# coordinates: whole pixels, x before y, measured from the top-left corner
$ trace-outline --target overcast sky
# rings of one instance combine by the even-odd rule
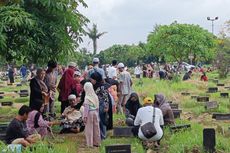
[[[98,40],[98,51],[105,49],[112,46],[114,44],[137,44],[139,41],[146,42],[147,35],[152,31],[155,24],[169,24],[176,20],[181,23],[197,24],[211,32],[211,22],[206,20],[209,15],[212,19],[217,16],[220,18],[214,22],[214,33],[217,34],[223,25],[225,21],[230,20],[230,0],[84,0],[87,4],[89,8],[80,9],[80,12],[90,19],[91,23],[88,25],[92,26],[92,23],[96,23],[100,32],[109,32]],[[84,42],[80,47],[85,47],[90,50],[92,50],[92,43],[88,38],[84,38]]]

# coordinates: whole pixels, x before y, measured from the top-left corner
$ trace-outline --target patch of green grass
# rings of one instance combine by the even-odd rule
[[[25,103],[29,102],[29,98],[27,97],[23,97],[21,98],[17,98],[13,101],[16,103]]]

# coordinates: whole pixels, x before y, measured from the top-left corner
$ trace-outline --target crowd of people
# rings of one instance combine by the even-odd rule
[[[132,88],[133,81],[130,73],[126,68],[124,64],[113,60],[111,66],[106,70],[99,67],[100,62],[98,58],[94,58],[92,64],[88,65],[87,69],[83,73],[79,70],[75,62],[70,62],[62,74],[57,72],[58,65],[56,61],[49,61],[46,69],[40,68],[36,68],[35,74],[30,80],[30,97],[29,106],[23,105],[20,109],[17,116],[11,121],[7,130],[6,143],[20,144],[26,147],[47,136],[53,125],[60,125],[61,129],[60,134],[69,133],[78,133],[84,131],[87,146],[92,147],[96,147],[100,146],[102,140],[106,139],[107,135],[107,130],[113,129],[113,113],[125,114],[126,118],[126,122],[127,126],[133,126],[133,133],[141,139],[155,141],[155,146],[158,147],[163,136],[163,126],[171,125],[175,124],[172,109],[163,94],[156,94],[152,97],[147,97],[141,102],[137,93]],[[134,74],[138,80],[142,76],[152,78],[154,75],[154,65],[149,64],[143,66],[142,70],[140,66],[135,67]],[[156,133],[150,137],[145,135],[142,128],[147,122],[153,122],[156,130]],[[164,69],[160,69],[158,73],[161,80],[169,77],[170,68],[166,65]],[[54,106],[56,100],[60,101],[60,115],[57,114]],[[182,79],[187,80],[191,78],[192,70],[189,70]],[[23,81],[25,81],[26,71],[25,65],[21,68]],[[207,81],[208,79],[204,71],[200,80]],[[62,75],[58,84],[58,74]],[[55,121],[58,117],[62,120]],[[58,99],[55,98],[58,93]]]

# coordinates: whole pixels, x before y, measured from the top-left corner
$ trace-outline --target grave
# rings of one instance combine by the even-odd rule
[[[131,145],[130,144],[124,145],[119,145],[121,144],[117,145],[113,145],[105,146],[105,152],[108,153],[131,153]]]
[[[14,84],[10,83],[7,83],[7,86],[12,86]]]
[[[28,93],[28,90],[24,89],[26,90],[20,90],[20,93]]]
[[[191,99],[197,99],[198,95],[193,95],[192,94]]]
[[[220,120],[230,120],[230,114],[224,114],[218,113],[214,113],[212,116],[213,119]]]
[[[213,93],[218,92],[218,88],[216,87],[209,87],[208,89],[208,93]]]
[[[185,96],[189,96],[191,94],[188,92],[182,92],[181,95]]]
[[[1,95],[5,93],[4,92],[0,92]]]
[[[230,86],[226,87],[223,88],[230,90]]]
[[[208,102],[209,101],[209,97],[205,96],[198,96],[197,98],[197,102]]]
[[[222,83],[218,83],[217,86],[224,86],[226,85]]]
[[[20,94],[19,92],[20,97],[25,97],[29,96],[28,90],[20,90]]]
[[[6,132],[8,125],[9,124],[0,124],[0,140],[3,141],[5,140]]]
[[[180,118],[180,113],[182,113],[182,110],[175,109],[171,110],[173,111],[174,118]]]
[[[12,106],[13,104],[13,102],[8,101],[6,102],[1,102],[1,106]]]
[[[218,79],[214,79],[213,81],[214,83],[218,83],[220,81]]]
[[[215,152],[216,139],[215,136],[215,129],[211,128],[207,128],[203,130],[203,145],[206,152],[213,153]]]
[[[212,101],[210,102],[206,102],[205,105],[205,109],[213,109],[218,108],[218,103],[216,101]]]
[[[134,136],[132,131],[133,127],[114,127],[113,130],[113,136],[118,137],[133,137]]]
[[[5,97],[1,95],[0,98],[1,99],[3,99]]]
[[[22,84],[18,84],[15,86],[19,87],[23,85]]]
[[[220,96],[226,98],[230,97],[229,96],[229,93],[220,93]]]
[[[171,110],[172,109],[178,109],[179,105],[179,104],[174,103],[170,103]]]
[[[191,129],[191,125],[189,124],[181,124],[183,125],[178,125],[170,126],[170,132],[176,132],[188,129]]]

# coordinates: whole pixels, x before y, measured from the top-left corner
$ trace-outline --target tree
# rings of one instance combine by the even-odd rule
[[[215,39],[213,35],[206,30],[197,25],[185,24],[179,24],[175,22],[170,25],[166,25],[156,26],[155,30],[148,35],[147,44],[148,51],[158,56],[163,57],[166,61],[170,62],[171,61],[180,63],[183,61],[188,61],[189,55],[193,55],[194,59],[193,57],[194,62],[198,61],[198,60],[202,61],[206,61],[210,59],[213,59],[215,52]]]
[[[81,3],[85,7],[87,6],[83,0],[23,0],[5,0],[4,6],[0,7],[0,33],[1,55],[4,56],[7,54],[7,60],[9,61],[16,60],[21,57],[25,58],[28,62],[39,63],[46,63],[50,59],[55,59],[61,61],[67,56],[71,56],[82,41],[81,37],[85,32],[83,28],[89,20],[79,13],[78,8]]]
[[[92,29],[89,29],[88,27],[88,32],[86,32],[88,36],[93,42],[93,54],[96,55],[97,53],[97,39],[98,39],[103,35],[107,33],[108,32],[98,32],[97,25],[95,24],[94,23]]]

